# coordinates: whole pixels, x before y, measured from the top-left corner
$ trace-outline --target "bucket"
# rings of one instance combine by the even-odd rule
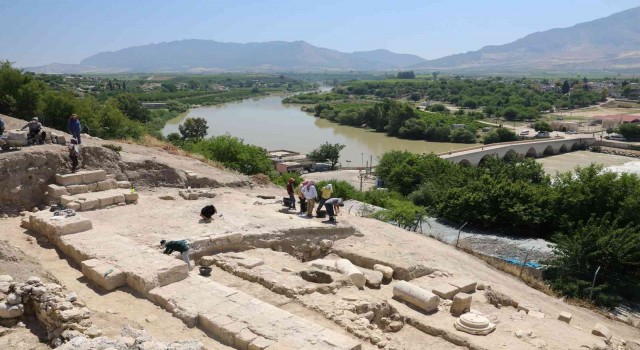
[[[317,211],[317,217],[320,218],[325,218],[327,213],[326,214],[326,210],[321,210]]]
[[[288,197],[283,197],[283,206],[289,207],[291,205],[290,200],[290,198]]]
[[[209,276],[212,270],[212,268],[208,266],[200,266],[199,269],[200,275],[205,276]]]

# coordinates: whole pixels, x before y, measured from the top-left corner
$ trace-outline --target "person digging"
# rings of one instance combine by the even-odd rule
[[[335,216],[339,213],[340,207],[344,207],[344,202],[342,198],[330,198],[325,201],[324,205],[326,209],[327,213],[329,217],[328,223],[337,223],[336,219],[335,221]]]
[[[160,245],[165,248],[164,253],[170,255],[173,251],[177,251],[181,253],[182,258],[187,264],[189,272],[191,268],[189,256],[189,248],[186,240],[171,241],[161,240]]]

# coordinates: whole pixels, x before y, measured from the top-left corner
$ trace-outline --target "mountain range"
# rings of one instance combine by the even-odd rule
[[[539,70],[558,71],[605,70],[640,70],[640,6],[607,17],[575,25],[568,28],[553,29],[528,35],[511,43],[484,47],[479,50],[428,60],[415,55],[394,53],[384,49],[349,53],[314,46],[304,41],[287,42],[279,41],[256,43],[228,43],[211,40],[183,40],[131,47],[112,52],[102,52],[86,58],[78,64],[53,64],[45,66],[25,68],[29,71],[49,73],[111,73],[134,72],[185,72],[190,73],[213,72],[267,72],[282,71],[309,72],[398,70],[404,69],[470,72],[523,72]]]

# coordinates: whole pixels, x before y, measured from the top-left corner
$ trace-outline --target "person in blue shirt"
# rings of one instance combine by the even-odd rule
[[[74,139],[76,139],[78,144],[81,144],[80,131],[81,133],[81,125],[78,117],[76,114],[72,114],[68,121],[68,130]]]
[[[3,133],[5,129],[4,122],[3,123],[2,119],[0,119],[0,136],[4,134]]]

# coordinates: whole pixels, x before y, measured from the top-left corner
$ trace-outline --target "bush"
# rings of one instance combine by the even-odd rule
[[[484,140],[484,144],[489,144],[503,142],[508,142],[517,140],[516,134],[512,131],[505,128],[497,128],[486,134]]]
[[[321,193],[320,189],[331,182],[333,188],[333,192],[332,197],[341,198],[345,200],[352,199],[360,200],[362,197],[362,193],[360,192],[349,183],[345,181],[339,180],[328,180],[324,181],[320,181],[315,183],[319,196]]]
[[[103,144],[102,147],[110,149],[114,151],[119,154],[122,150],[122,146],[118,145],[110,144]]]
[[[243,140],[228,134],[194,142],[185,143],[184,147],[192,152],[200,154],[209,159],[217,161],[221,163],[226,167],[240,172],[247,175],[252,175],[260,173],[265,174],[269,174],[274,171],[272,163],[266,152],[263,148],[249,144],[244,144]]]
[[[296,172],[292,172],[284,173],[281,174],[276,172],[273,172],[271,178],[271,182],[279,186],[286,187],[290,178],[294,178],[294,183],[296,186],[302,182],[303,180],[300,174]]]
[[[450,137],[450,141],[454,143],[476,143],[476,138],[475,133],[469,130],[465,129],[457,129],[453,130]]]

